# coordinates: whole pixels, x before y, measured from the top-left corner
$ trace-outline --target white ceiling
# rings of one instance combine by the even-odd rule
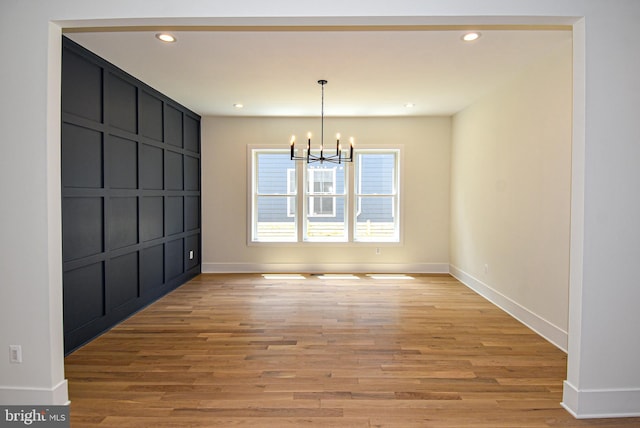
[[[342,116],[452,115],[464,108],[528,65],[547,56],[558,46],[571,40],[571,31],[554,29],[483,29],[481,38],[471,43],[462,42],[462,30],[419,29],[368,31],[345,29],[337,30],[255,30],[172,31],[178,41],[170,44],[160,43],[154,36],[158,31],[95,31],[67,33],[68,37],[202,116],[319,116],[321,99],[320,79],[328,80],[325,90],[325,116]],[[244,109],[234,109],[234,103],[243,103]],[[406,103],[414,103],[416,107],[406,108]]]

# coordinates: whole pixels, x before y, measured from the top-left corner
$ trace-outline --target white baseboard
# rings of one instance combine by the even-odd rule
[[[563,401],[561,404],[565,409],[575,417],[579,419],[602,418],[640,417],[640,389],[612,390],[579,390],[569,382],[565,380],[563,391]]]
[[[470,288],[530,328],[560,349],[566,353],[568,348],[568,333],[532,312],[506,296],[493,289],[488,285],[451,264],[450,269],[451,275]]]
[[[42,388],[12,387],[0,385],[0,403],[4,405],[69,405],[68,392],[68,386],[66,378],[55,386],[51,388]]]
[[[208,263],[204,262],[202,265],[202,273],[449,273],[449,265],[446,263],[410,263],[406,264],[400,263],[332,263],[326,264],[304,263],[268,263],[264,264],[254,263]]]

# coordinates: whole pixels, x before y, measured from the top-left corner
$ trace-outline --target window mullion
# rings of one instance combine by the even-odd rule
[[[345,168],[346,179],[345,194],[345,201],[347,213],[346,212],[345,218],[347,233],[347,238],[348,242],[355,242],[355,236],[356,215],[355,210],[355,174],[351,173],[353,170],[349,168]]]
[[[305,199],[306,187],[305,189],[306,171],[307,168],[306,163],[300,162],[296,162],[296,180],[297,184],[296,203],[296,242],[303,242],[303,233],[307,207],[306,206]]]

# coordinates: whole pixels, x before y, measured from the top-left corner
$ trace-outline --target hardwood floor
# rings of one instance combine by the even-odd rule
[[[70,390],[72,427],[340,427],[625,427],[640,426],[640,418],[576,420],[560,406],[567,355],[448,275],[417,275],[414,280],[375,280],[360,274],[357,280],[324,280],[310,275],[304,280],[263,279],[260,275],[203,274],[67,357],[65,367]]]

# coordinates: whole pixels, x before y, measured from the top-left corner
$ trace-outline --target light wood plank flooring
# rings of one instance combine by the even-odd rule
[[[562,383],[566,375],[566,355],[496,307],[447,275],[417,275],[414,280],[376,280],[360,275],[358,280],[323,280],[311,275],[304,280],[263,279],[260,275],[203,274],[64,359],[69,383],[72,427],[404,427],[640,427],[640,419],[576,420],[561,407]]]

